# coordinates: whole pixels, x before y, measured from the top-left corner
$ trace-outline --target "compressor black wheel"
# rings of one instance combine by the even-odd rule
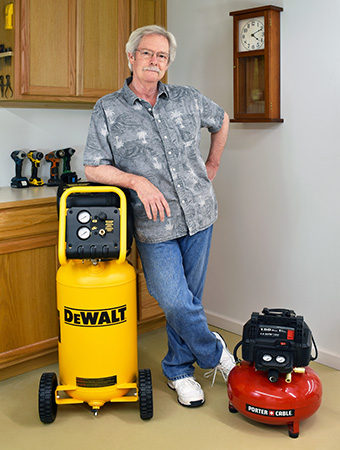
[[[58,384],[57,381],[57,377],[55,373],[43,373],[40,380],[39,389],[39,416],[42,423],[48,424],[54,422],[57,412],[57,405],[55,399],[55,392]]]
[[[140,415],[141,419],[146,420],[150,420],[153,416],[153,401],[152,384],[151,373],[150,369],[143,369],[139,371],[139,381],[138,385],[139,393]]]

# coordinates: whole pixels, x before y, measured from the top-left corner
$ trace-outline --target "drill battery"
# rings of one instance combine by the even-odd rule
[[[313,343],[317,354],[317,351],[311,331],[302,316],[297,316],[293,310],[283,309],[272,309],[264,308],[261,314],[257,312],[253,312],[249,321],[244,325],[242,340],[237,347],[242,344],[242,358],[247,361],[254,362],[256,370],[267,371],[275,374],[270,381],[277,381],[278,373],[291,373],[294,367],[303,367],[308,366],[309,362],[317,358],[311,356],[312,346]]]

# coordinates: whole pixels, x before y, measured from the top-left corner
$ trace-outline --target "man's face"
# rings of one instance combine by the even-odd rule
[[[169,55],[169,44],[167,38],[161,35],[148,35],[143,37],[140,42],[138,47],[138,51],[133,55],[129,53],[129,59],[133,69],[133,77],[135,81],[139,81],[143,83],[156,83],[164,76],[169,64],[169,60],[161,60],[163,55]],[[147,53],[142,50],[154,53],[152,57],[144,57],[145,53]]]

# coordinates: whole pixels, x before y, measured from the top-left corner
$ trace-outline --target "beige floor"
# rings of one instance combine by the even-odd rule
[[[248,420],[241,415],[229,413],[226,387],[220,375],[213,388],[203,376],[204,371],[197,368],[197,378],[204,388],[207,402],[202,407],[194,409],[184,408],[177,403],[175,394],[167,387],[160,368],[160,360],[166,349],[166,337],[164,328],[139,336],[139,368],[150,368],[152,372],[154,399],[154,417],[149,421],[142,421],[139,416],[139,404],[106,404],[95,418],[87,406],[81,405],[59,406],[55,423],[46,426],[40,422],[37,411],[38,393],[38,386],[41,373],[48,371],[57,371],[57,365],[50,366],[0,382],[1,411],[0,416],[0,449],[5,450],[58,450],[98,449],[102,450],[117,449],[121,450],[144,449],[228,449],[277,450],[286,449],[331,450],[340,449],[340,372],[315,363],[311,364],[321,379],[323,386],[323,402],[318,412],[300,424],[300,436],[296,439],[289,439],[286,426],[275,427]],[[232,349],[240,338],[230,333],[221,331]]]

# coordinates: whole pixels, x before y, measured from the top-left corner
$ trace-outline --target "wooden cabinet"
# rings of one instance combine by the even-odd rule
[[[57,259],[58,223],[55,192],[56,188],[47,187],[31,188],[15,193],[21,200],[0,203],[0,367],[0,380],[49,364],[57,361],[58,326],[56,300],[56,274],[58,266]],[[165,324],[164,314],[156,302],[147,291],[143,272],[134,246],[129,258],[137,270],[138,332],[140,333],[157,328]],[[36,198],[40,189],[48,198]],[[10,188],[1,188],[1,191],[10,192]]]
[[[7,74],[14,94],[9,90],[0,97],[0,102],[7,102],[9,106],[40,106],[58,107],[92,108],[95,101],[104,95],[121,88],[129,72],[125,52],[125,45],[132,29],[154,23],[166,26],[166,0],[14,0],[14,25],[12,30],[4,30],[4,18],[0,16],[0,42],[12,49],[13,53],[8,60],[10,64],[1,64],[0,71],[5,83]],[[9,0],[0,0],[0,10],[4,9]]]
[[[166,26],[167,22],[167,0],[132,0],[132,25],[133,29],[148,25],[155,24],[167,27]]]
[[[56,297],[57,241],[58,232],[57,213],[55,198],[42,198],[0,204],[0,368],[0,379],[6,378],[39,366],[55,362],[57,355],[57,342],[58,328],[56,312]]]
[[[78,44],[77,59],[77,95],[85,98],[90,97],[99,98],[122,87],[126,77],[129,76],[125,46],[130,33],[130,16],[129,1],[125,0],[84,0],[78,0],[77,19],[77,40]]]
[[[19,23],[20,31],[19,49],[21,58],[19,68],[15,75],[20,81],[16,94],[20,97],[49,96],[71,96],[75,94],[76,24],[76,0],[60,0],[56,2],[52,0],[20,0],[20,10],[16,7],[16,19]],[[15,52],[19,51],[15,46]]]
[[[9,91],[0,98],[0,102],[7,102],[9,106],[23,106],[23,101],[31,106],[44,106],[48,101],[50,106],[92,108],[95,101],[104,95],[121,88],[129,72],[125,51],[125,45],[132,29],[154,23],[166,26],[166,0],[13,0],[15,24],[12,30],[4,30],[4,17],[0,16],[0,42],[14,51],[9,64],[0,66],[0,75],[4,76],[4,82],[8,74],[14,94]],[[0,0],[0,10],[4,9],[9,0]]]
[[[18,101],[41,102],[90,103],[90,108],[96,100],[104,95],[120,88],[129,73],[125,53],[125,45],[130,32],[130,1],[117,0],[63,0],[15,0],[15,28],[4,33],[3,40],[10,43],[14,53],[12,67],[3,68],[0,74],[9,70],[14,93],[13,98],[1,98],[2,101]],[[0,0],[2,7],[7,2]]]

